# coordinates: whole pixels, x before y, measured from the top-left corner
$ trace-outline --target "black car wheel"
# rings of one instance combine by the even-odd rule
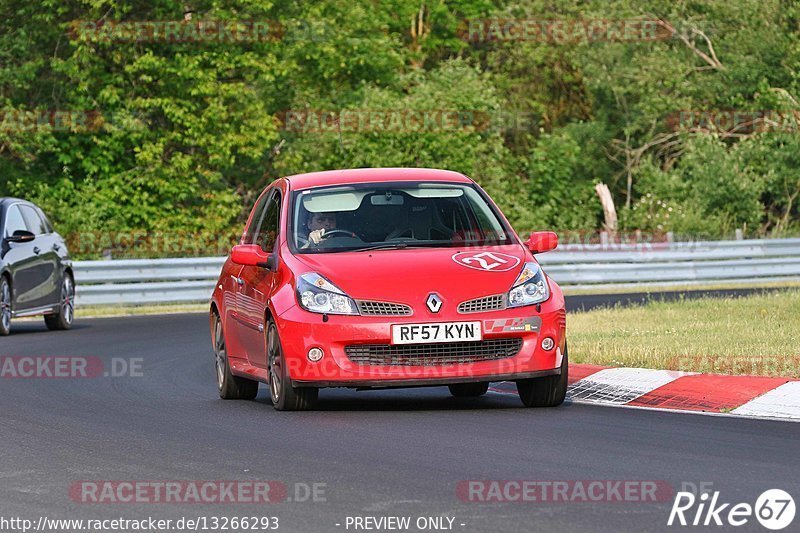
[[[240,399],[253,400],[257,395],[259,382],[234,376],[231,372],[227,355],[227,351],[222,322],[218,314],[214,311],[213,315],[214,325],[214,338],[215,366],[219,396],[223,399]]]
[[[6,336],[10,334],[11,328],[12,302],[11,297],[11,288],[6,276],[0,276],[0,336]]]
[[[517,381],[517,387],[519,396],[523,404],[527,407],[553,407],[561,405],[565,401],[568,383],[568,356],[566,344],[565,346],[559,375],[542,377]]]
[[[45,324],[49,330],[67,330],[71,328],[74,320],[74,308],[75,288],[74,281],[69,274],[65,274],[62,280],[60,294],[59,306],[57,313],[44,316]]]
[[[292,386],[289,375],[276,324],[271,319],[268,324],[267,333],[265,337],[269,376],[270,394],[273,405],[276,410],[283,411],[307,410],[313,408],[318,398],[319,388],[296,388]]]

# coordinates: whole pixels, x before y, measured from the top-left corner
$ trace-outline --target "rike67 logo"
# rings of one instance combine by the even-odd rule
[[[791,495],[781,489],[770,489],[761,494],[757,499],[754,506],[747,503],[732,504],[719,502],[719,490],[710,494],[705,492],[698,497],[691,492],[678,492],[674,501],[667,524],[671,525],[692,526],[718,526],[729,525],[735,527],[745,525],[755,516],[756,520],[765,528],[776,531],[784,529],[792,523],[796,510],[795,503]]]

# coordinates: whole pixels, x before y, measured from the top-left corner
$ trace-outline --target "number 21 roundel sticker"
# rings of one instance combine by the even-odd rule
[[[517,266],[521,262],[519,258],[506,254],[495,252],[459,252],[452,256],[453,261],[463,266],[479,270],[493,272],[502,272],[510,270]]]

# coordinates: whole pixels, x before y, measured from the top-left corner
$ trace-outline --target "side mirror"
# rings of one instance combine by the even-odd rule
[[[277,266],[277,259],[274,254],[266,254],[259,245],[237,245],[232,248],[231,255],[231,260],[237,264],[247,266],[252,266],[264,268],[274,271]]]
[[[540,232],[532,232],[528,240],[524,243],[533,254],[541,253],[553,250],[558,246],[558,238],[556,232],[546,231],[542,231]]]
[[[33,241],[37,237],[34,233],[24,230],[17,230],[10,236],[5,238],[6,242],[13,243],[25,243]]]

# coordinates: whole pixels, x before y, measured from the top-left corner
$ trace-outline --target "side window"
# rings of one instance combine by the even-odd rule
[[[258,200],[252,211],[252,219],[246,228],[241,241],[242,244],[252,244],[254,241],[254,236],[256,232],[263,214],[264,209],[268,202],[271,198],[273,193],[269,192],[262,195]]]
[[[40,235],[48,233],[45,223],[36,211],[36,210],[29,206],[23,205],[19,205],[20,209],[30,231],[37,235]]]
[[[281,201],[280,193],[276,191],[269,199],[258,226],[253,244],[257,244],[266,252],[272,252],[275,246],[277,240],[279,225],[279,220]]]
[[[13,205],[6,211],[5,232],[5,237],[12,236],[16,231],[21,230],[28,231],[28,228],[17,205]]]
[[[54,233],[54,229],[49,219],[42,210],[37,208],[36,210],[39,215],[43,221],[45,226],[46,231],[49,235],[49,233]]]

